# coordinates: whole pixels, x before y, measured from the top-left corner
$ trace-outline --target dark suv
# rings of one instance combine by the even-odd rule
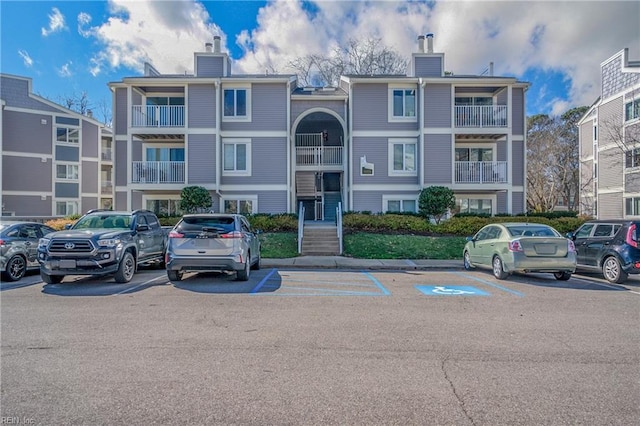
[[[49,234],[40,239],[38,246],[38,260],[40,264],[41,277],[45,283],[53,284],[61,282],[65,275],[98,275],[115,274],[115,282],[124,283],[129,282],[140,264],[156,263],[163,266],[166,244],[165,233],[154,213],[147,210],[137,210],[133,212],[122,212],[107,210],[93,210],[84,215],[72,226],[68,229]]]
[[[577,267],[584,270],[601,271],[607,281],[614,283],[621,283],[625,281],[629,274],[640,274],[640,251],[637,234],[640,227],[640,223],[632,220],[593,220],[584,223],[579,229],[566,235],[574,241],[577,252]]]

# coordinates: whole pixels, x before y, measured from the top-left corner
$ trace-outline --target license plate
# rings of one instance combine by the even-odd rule
[[[558,248],[554,245],[548,244],[538,244],[536,245],[535,246],[535,250],[537,254],[544,255],[552,255],[556,254]]]
[[[60,268],[63,269],[71,269],[76,268],[76,260],[70,259],[66,259],[64,260],[60,260],[59,265]]]

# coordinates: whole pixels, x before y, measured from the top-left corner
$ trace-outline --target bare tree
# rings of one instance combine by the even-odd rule
[[[83,115],[87,115],[91,108],[88,95],[86,91],[84,91],[79,94],[74,93],[70,95],[61,96],[59,99],[61,104],[67,108],[77,112]]]
[[[383,45],[380,38],[371,37],[365,40],[350,39],[345,48],[337,47],[328,55],[309,55],[295,59],[288,64],[296,72],[301,83],[306,86],[338,86],[340,75],[371,75],[394,74],[406,74],[408,60],[389,47]]]

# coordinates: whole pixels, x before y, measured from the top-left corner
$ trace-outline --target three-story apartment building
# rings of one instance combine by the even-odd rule
[[[232,75],[229,55],[221,51],[219,36],[201,52],[194,53],[194,75],[165,75],[147,65],[143,76],[126,78],[109,84],[114,98],[115,195],[114,202],[116,209],[150,208],[160,214],[178,214],[180,193],[185,186],[198,185],[210,191],[213,200],[212,211],[252,213],[296,212],[301,204],[305,207],[305,219],[332,219],[340,202],[344,211],[418,211],[418,196],[423,187],[438,185],[453,188],[460,211],[482,213],[520,213],[525,211],[525,94],[528,84],[511,77],[481,76],[455,76],[445,72],[444,53],[434,53],[432,35],[420,36],[407,75],[342,76],[338,87],[311,88],[298,86],[295,75]]]
[[[2,73],[0,77],[0,97],[1,101],[0,130],[1,171],[0,176],[0,201],[3,216],[63,216],[80,213],[93,208],[110,208],[113,203],[111,131],[98,121],[89,116],[82,115],[32,93],[31,79]]]
[[[624,49],[601,63],[601,95],[586,113],[579,123],[580,189],[580,213],[599,218],[624,218],[640,216],[640,61],[630,61],[628,57],[628,49]]]

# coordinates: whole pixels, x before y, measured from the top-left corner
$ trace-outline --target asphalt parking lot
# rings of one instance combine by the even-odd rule
[[[1,286],[2,342],[2,422],[18,419],[26,424],[129,424],[168,423],[221,424],[635,424],[640,416],[640,353],[640,285],[634,278],[623,285],[611,285],[596,276],[575,276],[563,283],[549,274],[516,275],[499,282],[488,271],[439,270],[425,271],[327,270],[266,268],[254,272],[248,282],[238,282],[229,274],[187,274],[181,282],[169,282],[163,270],[141,270],[129,284],[118,284],[111,278],[67,277],[61,284],[44,285],[37,274]]]

